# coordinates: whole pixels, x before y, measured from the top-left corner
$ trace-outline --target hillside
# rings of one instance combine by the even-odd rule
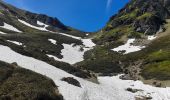
[[[25,100],[29,98],[29,99],[34,100],[63,100],[63,98],[59,92],[57,87],[53,82],[52,80],[44,76],[37,74],[33,72],[19,67],[16,63],[11,64],[3,63],[5,62],[0,62],[0,99],[3,100]]]
[[[97,33],[86,33],[66,26],[56,18],[49,17],[48,15],[34,13],[20,9],[19,9],[0,0],[0,99],[7,99],[50,100],[126,100],[170,100],[170,73],[170,49],[170,18],[170,0],[132,0],[123,8],[116,15],[112,16],[106,26]]]
[[[83,53],[86,49],[85,45],[86,46],[88,46],[88,42],[92,42],[87,39],[81,41],[81,37],[83,37],[87,35],[77,30],[74,30],[64,25],[55,18],[50,17],[46,15],[38,14],[33,13],[16,8],[1,1],[0,4],[0,11],[1,9],[0,20],[1,24],[0,29],[0,44],[11,47],[14,50],[24,55],[36,58],[51,64],[57,67],[67,71],[78,76],[85,78],[90,77],[89,73],[86,72],[81,70],[74,67],[67,63],[75,63],[75,62],[83,60]],[[68,59],[68,57],[64,57],[61,53],[63,51],[61,50],[65,48],[64,46],[71,49],[76,50],[73,54],[81,58],[76,59],[71,62],[66,63],[57,61],[52,57],[54,57],[62,61],[66,59]],[[76,55],[77,53],[81,55]],[[71,35],[74,34],[74,36]],[[79,51],[82,50],[82,52]],[[75,37],[78,36],[80,37]]]
[[[170,13],[169,6],[170,0],[150,0],[144,1],[146,0],[131,0],[126,6],[119,11],[119,13],[111,17],[111,18],[107,25],[100,31],[93,35],[94,39],[92,40],[98,45],[93,49],[85,53],[84,57],[86,57],[84,61],[75,65],[78,67],[87,69],[103,75],[111,75],[115,73],[125,73],[123,79],[132,79],[136,80],[140,79],[143,80],[143,78],[150,82],[150,84],[155,81],[163,81],[162,84],[169,84],[170,77],[169,76],[170,71],[169,62],[169,44],[170,40],[169,39],[170,33],[169,29],[170,27],[169,23]],[[165,79],[167,83],[164,83]],[[148,80],[152,80],[151,82]]]

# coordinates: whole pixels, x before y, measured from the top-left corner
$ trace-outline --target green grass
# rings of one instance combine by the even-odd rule
[[[152,79],[153,78],[161,80],[170,80],[170,60],[166,60],[168,61],[157,62],[146,65],[142,71],[142,75],[147,79]]]
[[[148,56],[147,61],[150,62],[155,62],[167,60],[170,60],[170,52],[168,51],[163,50],[159,50],[159,51],[154,52]]]
[[[118,73],[122,72],[121,68],[120,67],[118,61],[119,63],[119,59],[120,55],[117,53],[111,51],[104,47],[98,46],[96,47],[92,50],[86,52],[84,56],[85,60],[81,62],[76,64],[77,67],[80,68],[85,69],[98,73],[102,73],[108,75],[106,74],[114,73]]]
[[[152,17],[154,15],[151,13],[147,12],[142,15],[137,17],[137,20],[141,20]]]

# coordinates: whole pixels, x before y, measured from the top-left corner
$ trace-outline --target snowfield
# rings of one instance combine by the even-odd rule
[[[95,47],[95,44],[89,39],[82,39],[83,43],[83,45],[78,45],[74,46],[74,44],[63,44],[65,43],[61,44],[64,46],[64,49],[61,50],[61,55],[63,55],[63,57],[64,58],[60,59],[55,56],[47,54],[48,57],[53,57],[55,60],[69,63],[70,64],[74,64],[76,63],[84,60],[84,56],[83,58],[85,52],[93,48],[94,45]],[[56,42],[51,40],[52,43],[54,43]]]
[[[139,51],[144,48],[146,47],[144,46],[135,46],[131,44],[134,43],[135,39],[128,39],[127,43],[125,43],[125,44],[113,49],[110,49],[117,52],[124,51],[126,52],[123,54],[128,54],[129,53]]]
[[[65,43],[61,44],[64,46],[64,49],[61,50],[61,55],[63,55],[63,57],[64,58],[60,59],[55,56],[47,54],[48,57],[52,57],[56,60],[66,62],[70,64],[74,64],[76,63],[84,60],[84,56],[83,58],[85,52],[91,49],[93,49],[93,48],[96,44],[93,43],[91,39],[82,39],[81,37],[77,37],[72,35],[70,35],[63,33],[56,33],[59,34],[69,37],[80,40],[83,42],[83,45],[78,45],[74,46],[74,44],[63,44]],[[51,43],[56,44],[56,40],[50,39],[48,39]]]
[[[74,44],[68,45],[70,44],[62,44],[64,47],[65,48],[61,50],[61,55],[63,55],[63,57],[64,58],[60,59],[52,55],[48,55],[47,53],[47,56],[52,57],[56,60],[66,62],[70,64],[75,64],[73,63],[79,62],[84,60],[83,56],[85,51],[89,50],[91,48],[84,48],[80,46],[74,46]],[[81,51],[81,48],[83,48],[83,51]]]
[[[80,78],[74,76],[66,72],[46,63],[42,61],[29,57],[24,56],[15,52],[8,47],[0,45],[0,60],[10,63],[16,62],[22,67],[28,69],[46,76],[52,79],[59,88],[60,93],[62,94],[65,100],[135,100],[135,97],[150,96],[152,97],[152,100],[170,100],[170,88],[158,88],[143,84],[142,82],[138,81],[127,80],[123,80],[119,79],[119,76],[107,77],[98,77],[99,83],[101,84],[96,84]],[[66,82],[60,80],[64,77],[73,77],[79,81],[82,87],[82,88],[71,85]],[[133,93],[126,91],[127,87],[128,89],[129,87],[135,89],[140,89],[144,91],[139,91],[135,93]]]
[[[17,32],[21,33],[21,31],[11,25],[10,25],[6,23],[4,23],[4,26],[0,26],[2,28],[3,28]]]

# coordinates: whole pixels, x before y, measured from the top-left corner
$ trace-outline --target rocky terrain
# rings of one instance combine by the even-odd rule
[[[57,18],[53,18],[43,14],[37,14],[17,8],[2,1],[0,1],[0,62],[0,74],[0,99],[5,100],[21,99],[38,100],[108,100],[126,100],[124,99],[133,100],[151,100],[149,99],[158,100],[170,100],[170,90],[168,86],[170,86],[170,44],[170,0],[131,0],[126,6],[119,11],[119,13],[111,17],[109,21],[105,27],[96,33],[86,33],[69,27],[63,24]],[[143,84],[145,83],[150,84],[150,85]]]
[[[170,70],[169,63],[169,42],[170,42],[169,38],[170,34],[169,29],[169,21],[170,15],[169,4],[170,0],[131,0],[126,6],[119,11],[119,13],[111,17],[111,18],[107,25],[100,31],[93,35],[94,39],[92,40],[98,45],[93,49],[85,53],[84,57],[86,57],[84,61],[76,64],[77,67],[87,69],[103,75],[112,75],[116,73],[121,73],[121,72],[125,73],[124,79],[132,79],[136,80],[140,79],[143,80],[143,78],[147,80],[152,80],[162,81],[169,80],[169,68]]]

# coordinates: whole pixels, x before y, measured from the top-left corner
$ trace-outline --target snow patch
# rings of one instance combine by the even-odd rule
[[[144,46],[135,46],[131,44],[134,43],[135,39],[128,39],[127,43],[125,43],[125,44],[111,50],[119,52],[121,51],[125,51],[124,55],[125,54],[127,54],[133,52],[139,51],[144,48],[146,47]]]
[[[90,35],[88,34],[87,32],[86,36]]]
[[[46,24],[39,21],[37,21],[37,24],[41,26],[47,27],[50,26]]]
[[[84,46],[87,47],[94,47],[96,44],[95,45],[91,39],[83,39],[80,37],[75,36],[63,33],[57,33],[68,37],[69,37],[79,40],[81,40],[82,41]]]
[[[56,33],[59,34],[69,37],[79,40],[83,42],[83,45],[78,45],[74,46],[74,44],[63,44],[64,48],[64,49],[61,50],[61,55],[63,55],[63,57],[64,58],[60,59],[52,55],[47,54],[47,56],[52,57],[56,60],[66,62],[70,64],[74,64],[76,63],[84,60],[84,56],[83,58],[85,52],[91,49],[93,49],[93,48],[96,44],[95,45],[91,39],[83,39],[80,37],[78,37],[71,35],[63,33]],[[52,40],[51,40],[51,42],[56,42]]]
[[[84,60],[83,56],[85,51],[89,50],[91,48],[83,48],[83,46],[77,46],[79,45],[75,46],[74,45],[74,44],[69,45],[71,44],[63,44],[64,48],[64,49],[61,50],[61,55],[63,55],[63,57],[64,58],[60,59],[52,55],[48,55],[47,53],[47,56],[52,57],[56,60],[66,62],[70,64],[75,64],[73,63],[79,62]]]
[[[6,41],[16,44],[17,45],[21,45],[19,46],[24,45],[20,42],[8,40]]]
[[[56,45],[57,41],[53,39],[49,39],[47,40],[51,42],[51,43]]]
[[[45,28],[49,26],[45,24],[44,24],[39,21],[37,21],[37,24],[42,25],[44,25],[44,27],[38,27],[30,24],[25,21],[24,21],[20,19],[18,19],[18,21],[25,25],[30,27],[36,29],[43,31],[49,31]]]
[[[91,39],[82,39],[83,45],[86,47],[92,48],[92,47],[96,46],[96,43],[95,45]]]
[[[6,23],[4,23],[4,26],[0,26],[2,28],[3,28],[17,32],[21,33],[21,31],[17,29],[11,25],[10,25]]]
[[[65,100],[135,100],[136,95],[137,96],[143,96],[150,95],[152,98],[152,100],[170,100],[170,89],[169,87],[165,88],[161,88],[153,87],[149,85],[146,85],[139,81],[125,80],[123,80],[119,79],[119,76],[107,77],[98,77],[99,83],[101,84],[96,84],[72,75],[64,71],[46,63],[42,61],[35,59],[31,57],[24,56],[15,52],[8,47],[0,45],[0,60],[10,63],[17,62],[19,66],[28,69],[46,76],[52,79],[58,87],[60,92],[63,96]],[[80,82],[82,88],[77,87],[60,80],[64,77],[72,77]],[[128,88],[139,89],[144,90],[134,93],[132,93],[125,90]]]
[[[148,40],[153,40],[157,38],[155,35],[149,35],[148,38]]]

